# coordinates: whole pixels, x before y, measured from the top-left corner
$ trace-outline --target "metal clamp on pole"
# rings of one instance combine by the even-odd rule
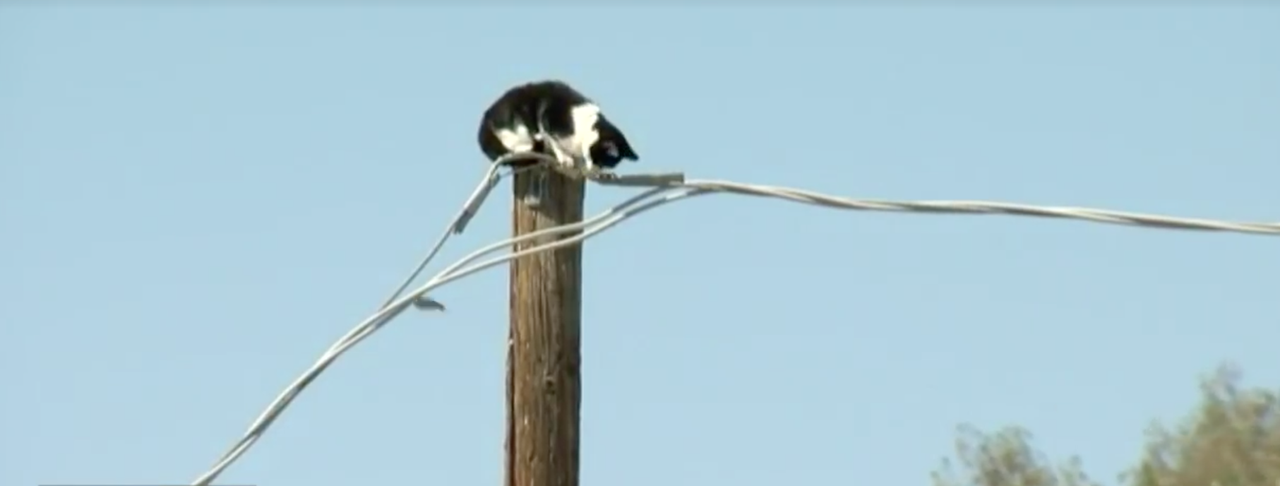
[[[669,173],[661,173],[639,174],[621,175],[613,173],[599,173],[587,177],[597,184],[614,186],[635,187],[655,187],[671,185],[682,185],[685,181],[685,175],[681,172],[673,172]]]

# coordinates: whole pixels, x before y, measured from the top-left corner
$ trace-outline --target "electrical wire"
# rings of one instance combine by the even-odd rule
[[[320,359],[282,391],[251,424],[239,440],[217,460],[212,468],[193,482],[193,486],[207,486],[227,467],[236,460],[256,442],[290,403],[343,352],[355,343],[362,340],[400,314],[411,304],[421,309],[445,311],[445,305],[425,296],[425,292],[415,292],[410,299],[398,299],[437,255],[451,235],[462,233],[470,219],[476,214],[489,193],[502,177],[500,170],[512,162],[529,158],[533,154],[514,154],[499,159],[489,166],[483,178],[462,208],[428,252],[383,304],[375,315],[339,338]]]
[[[642,175],[637,177],[619,176],[593,180],[604,185],[643,186],[639,180],[655,181],[650,188],[601,213],[577,223],[563,225],[505,239],[480,248],[447,267],[412,291],[404,292],[433,258],[451,233],[460,233],[460,227],[477,212],[488,193],[501,177],[497,170],[501,164],[495,163],[441,238],[409,277],[378,311],[361,322],[324,352],[315,363],[284,390],[255,420],[241,439],[208,471],[193,482],[191,486],[206,486],[256,442],[272,423],[302,390],[341,355],[393,319],[409,306],[421,301],[427,293],[454,281],[521,257],[580,243],[599,234],[625,220],[660,206],[701,195],[725,193],[775,198],[819,206],[851,210],[959,214],[998,214],[1071,219],[1154,228],[1236,232],[1280,236],[1280,223],[1236,222],[1187,218],[1087,208],[1051,207],[982,201],[896,201],[842,198],[799,189],[711,180],[693,180],[683,181],[683,177]],[[484,256],[526,241],[571,233],[577,234],[472,264]],[[539,156],[523,154],[518,158],[547,159]]]

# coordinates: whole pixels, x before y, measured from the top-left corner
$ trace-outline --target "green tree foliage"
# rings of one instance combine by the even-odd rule
[[[1240,371],[1232,365],[1224,365],[1201,382],[1201,401],[1175,428],[1156,423],[1148,430],[1145,450],[1132,469],[1120,475],[1117,486],[1280,486],[1280,394],[1276,390],[1240,388]],[[1103,486],[1083,473],[1078,457],[1056,464],[1034,449],[1029,432],[1019,427],[1008,427],[994,433],[984,433],[970,427],[962,427],[956,442],[954,458],[944,462],[932,475],[934,486]]]

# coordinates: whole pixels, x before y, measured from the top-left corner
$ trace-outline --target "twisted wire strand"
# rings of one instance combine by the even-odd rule
[[[1074,219],[1103,223],[1142,226],[1155,228],[1249,233],[1253,234],[1280,235],[1280,223],[1250,222],[1237,222],[1179,217],[1078,207],[1054,207],[984,201],[962,200],[897,201],[866,199],[853,199],[827,195],[800,189],[739,183],[714,180],[689,180],[679,185],[686,187],[695,187],[713,191],[776,198],[820,206],[856,210],[903,212],[966,214],[1002,214],[1022,216]]]
[[[495,163],[446,232],[405,282],[379,310],[361,322],[326,350],[315,363],[284,390],[259,416],[244,435],[210,470],[193,482],[191,486],[206,486],[243,454],[266,430],[304,388],[346,351],[381,328],[429,292],[454,281],[521,257],[579,243],[595,236],[625,220],[660,206],[701,195],[724,193],[768,197],[821,206],[853,210],[965,214],[996,214],[1077,219],[1102,223],[1132,225],[1156,228],[1238,232],[1255,234],[1280,235],[1280,223],[1229,222],[1085,208],[1051,207],[982,201],[898,201],[842,198],[799,189],[711,180],[700,180],[655,182],[649,189],[582,222],[563,225],[505,239],[480,248],[455,262],[412,291],[403,292],[437,253],[450,232],[457,233],[483,202],[488,193],[501,177]],[[526,241],[566,234],[571,236],[472,264],[484,256]],[[595,180],[604,185],[646,186],[624,178],[620,180]]]
[[[411,304],[418,308],[445,311],[445,305],[418,292],[410,299],[398,299],[435,257],[452,235],[462,233],[470,219],[474,216],[489,193],[503,176],[499,170],[510,162],[526,158],[521,154],[517,154],[490,165],[482,179],[457,215],[414,269],[390,295],[373,318],[368,319],[341,337],[322,355],[320,359],[285,388],[250,425],[240,439],[216,461],[212,468],[193,482],[192,486],[206,486],[249,449],[298,395],[304,389],[330,365],[335,358],[355,343],[360,341],[401,313]]]

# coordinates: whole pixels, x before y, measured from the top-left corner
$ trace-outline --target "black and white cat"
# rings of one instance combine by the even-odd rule
[[[478,142],[483,153],[493,162],[507,154],[533,151],[549,155],[585,175],[613,169],[623,160],[638,161],[638,156],[621,131],[606,118],[597,104],[564,82],[556,80],[547,80],[523,84],[507,90],[484,112],[478,135]],[[517,166],[536,163],[534,160],[512,163]]]

